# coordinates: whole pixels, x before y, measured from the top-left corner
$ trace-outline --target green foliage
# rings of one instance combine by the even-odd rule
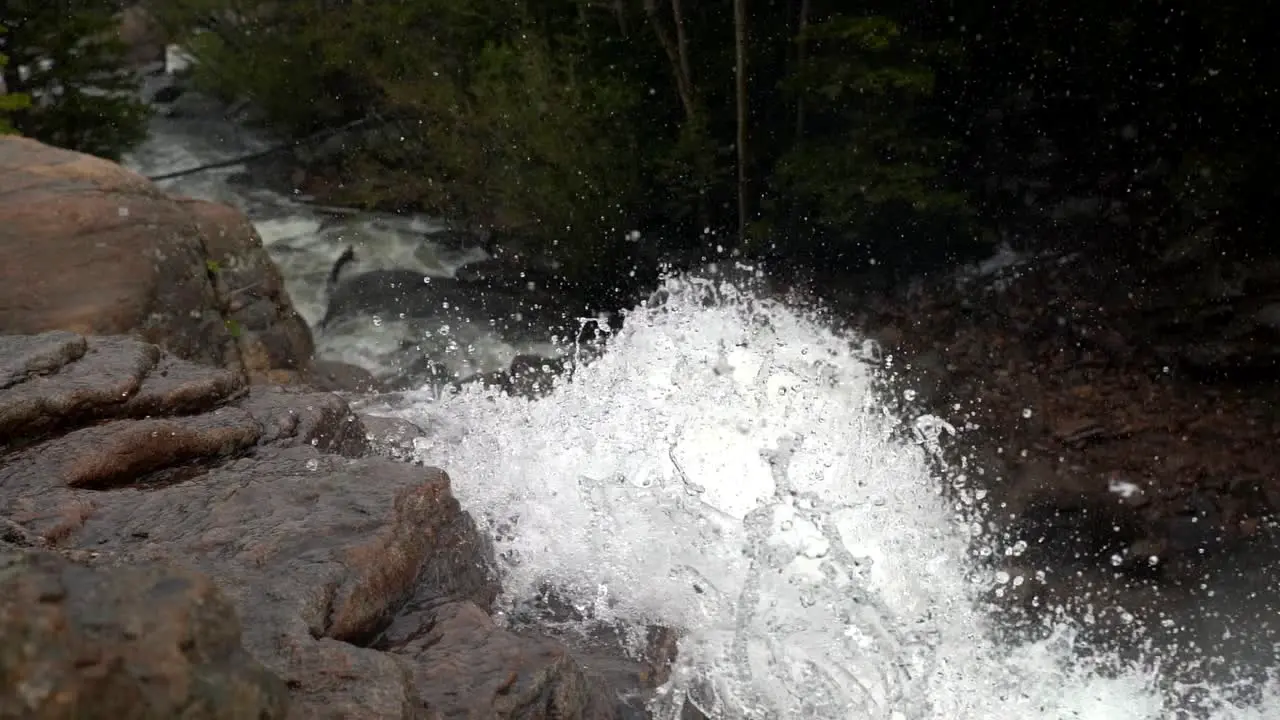
[[[492,228],[523,239],[526,250],[551,256],[571,279],[590,285],[600,263],[615,259],[639,193],[639,153],[628,120],[641,95],[635,88],[585,66],[571,50],[580,39],[569,33],[551,33],[531,20],[537,8],[495,0],[465,4],[440,0],[361,4],[329,9],[306,0],[276,3],[269,16],[224,22],[192,38],[202,83],[225,96],[251,98],[274,127],[298,136],[375,113],[379,121],[339,159],[344,201],[371,207],[424,209]],[[206,0],[183,0],[192,19],[205,16],[210,5]],[[182,16],[171,7],[167,22],[178,24]]]
[[[936,79],[923,43],[904,36],[901,26],[885,16],[834,15],[815,23],[796,41],[805,43],[809,54],[783,82],[783,89],[792,100],[811,109],[803,133],[781,154],[774,177],[775,193],[795,217],[803,217],[812,237],[829,256],[838,237],[859,244],[862,256],[880,254],[877,244],[901,242],[903,225],[924,222],[932,227],[941,216],[959,221],[966,212],[966,195],[949,188],[943,173],[948,144],[922,124],[920,109],[932,101]],[[912,244],[928,243],[927,237],[910,237]]]
[[[124,47],[115,34],[116,3],[106,0],[81,0],[52,3],[42,0],[9,0],[0,11],[0,23],[6,27],[5,50],[9,57],[3,70],[6,89],[31,99],[23,106],[4,109],[15,130],[46,143],[113,159],[145,138],[149,109],[137,99],[137,79],[122,66]]]
[[[10,92],[5,88],[0,94],[0,135],[17,133],[10,120],[10,113],[26,109],[30,106],[30,97],[21,93]],[[0,74],[9,63],[9,59],[4,53],[0,51]],[[2,39],[5,31],[4,26],[0,26],[0,39]]]
[[[196,84],[227,100],[249,99],[271,124],[286,133],[301,135],[336,125],[353,117],[372,99],[362,91],[368,83],[362,67],[349,63],[343,53],[347,41],[339,12],[324,13],[317,3],[285,2],[263,5],[246,4],[231,11],[217,12],[218,3],[207,0],[178,0],[156,5],[160,21],[180,37],[185,37],[187,50],[198,60],[194,68]],[[196,19],[211,27],[195,28]]]
[[[560,263],[568,279],[590,286],[606,266],[634,263],[636,250],[651,257],[657,249],[622,242],[629,229],[699,242],[703,228],[726,230],[736,223],[734,125],[731,27],[725,20],[728,3],[700,5],[676,27],[668,5],[655,17],[645,13],[641,3],[596,3],[585,0],[406,0],[394,3],[316,3],[309,0],[283,0],[265,9],[237,0],[175,0],[157,11],[172,29],[189,35],[203,85],[229,98],[249,98],[276,129],[298,136],[367,116],[380,121],[335,162],[341,200],[371,207],[423,209],[491,228]],[[934,79],[899,26],[886,16],[837,11],[820,17],[803,39],[813,50],[801,66],[787,61],[796,39],[772,28],[788,26],[786,16],[758,19],[761,41],[773,46],[753,60],[761,100],[809,104],[811,121],[803,137],[796,137],[789,118],[761,114],[754,132],[752,178],[779,199],[763,207],[754,227],[786,227],[791,217],[809,216],[825,233],[819,241],[870,229],[886,209],[923,213],[956,210],[964,199],[940,182],[942,144],[917,134],[916,107],[931,97]],[[670,47],[656,41],[655,25],[675,43],[683,32],[695,103],[692,109],[678,91]]]
[[[605,266],[617,268],[671,251],[697,258],[708,228],[728,248],[750,253],[770,251],[822,265],[926,254],[949,259],[959,239],[999,237],[1010,229],[1029,236],[1107,238],[1100,211],[1090,227],[1064,225],[1052,215],[1056,204],[1087,197],[1132,219],[1134,243],[1157,243],[1209,226],[1264,238],[1280,228],[1268,159],[1280,149],[1269,119],[1280,113],[1280,91],[1262,69],[1275,65],[1280,49],[1238,0],[1215,4],[1131,4],[1086,0],[1008,8],[976,1],[934,4],[818,0],[747,3],[749,244],[734,248],[738,219],[734,26],[731,0],[673,3],[662,0],[402,0],[391,2],[288,0],[155,0],[155,12],[191,41],[201,82],[228,98],[250,99],[274,129],[298,137],[363,118],[366,130],[343,136],[344,152],[314,152],[341,200],[380,208],[423,209],[523,239],[523,247],[551,256],[576,281],[589,285]],[[620,240],[632,228],[655,240],[633,245]]]

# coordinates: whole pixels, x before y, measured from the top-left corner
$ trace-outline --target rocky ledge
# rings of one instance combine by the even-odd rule
[[[245,215],[224,205],[168,195],[140,175],[105,160],[16,137],[0,137],[0,262],[0,333],[27,333],[66,330],[92,335],[132,334],[184,359],[227,368],[255,382],[300,383],[354,390],[370,382],[368,374],[314,363],[312,335],[285,292],[283,280]]]
[[[635,717],[644,690],[661,681],[663,662],[588,649],[582,656],[555,639],[504,629],[490,616],[498,588],[488,544],[451,494],[446,473],[380,455],[378,436],[412,437],[415,428],[358,418],[335,394],[250,384],[237,372],[193,364],[136,339],[59,333],[0,337],[0,637],[0,718],[592,718]],[[670,634],[661,654],[670,662]]]
[[[888,293],[845,297],[836,311],[857,327],[868,328],[894,358],[893,370],[902,376],[894,391],[907,415],[929,412],[950,420],[961,432],[951,448],[955,471],[967,473],[969,488],[985,490],[991,523],[1030,543],[1022,558],[1010,558],[1015,574],[1048,568],[1064,582],[1026,583],[1015,596],[1051,608],[1044,595],[1079,594],[1079,578],[1092,573],[1127,578],[1131,585],[1199,587],[1205,565],[1273,535],[1280,499],[1280,321],[1280,262],[1237,263],[1229,269],[1124,262],[1099,251],[1087,256],[1027,260],[980,277],[949,275]]]

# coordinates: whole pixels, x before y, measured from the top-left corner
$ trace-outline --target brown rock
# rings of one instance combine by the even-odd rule
[[[203,367],[161,354],[157,348],[124,338],[84,338],[70,333],[56,332],[30,338],[5,337],[6,351],[0,358],[25,372],[10,375],[24,380],[0,389],[0,449],[66,426],[117,417],[142,417],[163,412],[173,414],[215,406],[242,388],[242,378],[227,371]]]
[[[312,363],[302,379],[305,384],[317,390],[331,392],[375,393],[383,390],[383,386],[372,373],[365,369],[342,362],[318,360]]]
[[[416,439],[426,437],[426,432],[416,425],[405,420],[366,415],[361,415],[361,423],[366,431],[366,437],[372,451],[400,460],[413,460],[415,448],[414,442]]]
[[[40,570],[0,568],[1,671],[34,678],[47,658],[73,658],[49,677],[60,684],[38,697],[16,682],[0,684],[0,708],[22,708],[16,717],[281,717],[281,684],[249,661],[234,640],[289,688],[288,718],[610,718],[620,706],[615,692],[560,641],[501,629],[488,614],[499,591],[492,572],[492,549],[451,493],[445,472],[369,455],[371,435],[340,397],[299,388],[246,387],[224,371],[196,366],[129,338],[91,338],[54,333],[36,338],[0,337],[0,371],[9,379],[0,401],[0,539],[93,561],[95,582],[114,590],[84,594],[105,604],[67,605],[64,617],[42,604],[39,588],[48,586]],[[110,698],[99,716],[32,703],[78,702],[91,696]],[[206,636],[197,627],[209,613],[244,627]],[[39,627],[38,652],[7,641]],[[149,575],[155,562],[186,565],[182,575]],[[138,696],[130,682],[146,688],[154,675],[159,684],[151,696]],[[97,665],[76,666],[88,646]],[[117,625],[87,624],[105,612]],[[172,663],[174,644],[190,654]]]
[[[939,351],[949,367],[917,412],[934,412],[973,429],[947,452],[984,492],[996,531],[1029,544],[1019,563],[1060,571],[1059,578],[1124,573],[1125,579],[1168,583],[1188,568],[1194,571],[1210,556],[1237,546],[1254,531],[1249,518],[1272,517],[1280,508],[1280,455],[1273,450],[1280,425],[1280,384],[1276,384],[1280,338],[1263,309],[1280,299],[1280,263],[1265,260],[1240,269],[1249,291],[1228,298],[1195,290],[1205,264],[1189,263],[1180,270],[1121,263],[1103,253],[1085,253],[1071,263],[1030,262],[996,288],[964,287],[945,275],[922,281],[923,293],[899,291],[843,303],[869,308],[866,325],[901,333],[902,352],[894,367],[912,367],[905,380],[914,383],[921,358]],[[1135,485],[1141,492],[1122,494],[1116,479]],[[1153,567],[1146,559],[1156,548],[1161,558]]]
[[[219,296],[225,300],[224,315],[235,327],[242,360],[251,376],[278,369],[299,369],[308,363],[314,350],[312,338],[304,320],[293,307],[287,295],[280,272],[266,253],[259,235],[245,216],[231,207],[199,200],[181,199],[180,203],[192,217],[203,241],[205,250],[215,269],[212,273]]]
[[[597,695],[583,671],[563,645],[548,639],[525,639],[498,628],[488,614],[471,602],[445,604],[434,611],[424,631],[401,639],[395,652],[414,658],[415,679],[430,707],[445,717],[556,718],[577,716],[608,720],[617,716],[608,698]]]
[[[100,335],[132,334],[162,347],[181,358],[253,373],[304,366],[313,351],[309,333],[282,290],[278,275],[244,218],[233,210],[169,197],[144,178],[113,163],[21,138],[0,137],[0,328],[11,333],[37,333],[57,329]]]
[[[32,376],[55,371],[79,358],[85,353],[87,346],[85,339],[72,333],[61,332],[30,336],[21,336],[11,339],[12,353],[2,359],[6,363],[0,367],[0,390],[28,379]]]
[[[235,720],[285,718],[289,706],[285,684],[245,652],[240,643],[240,627],[234,608],[206,576],[178,568],[154,565],[105,569],[85,567],[48,552],[0,548],[0,675],[0,720],[128,718],[163,720],[174,718]]]

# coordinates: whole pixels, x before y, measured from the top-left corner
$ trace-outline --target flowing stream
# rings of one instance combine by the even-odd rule
[[[721,281],[676,276],[650,304],[633,310],[604,355],[540,400],[511,398],[472,386],[451,394],[429,389],[367,400],[365,410],[409,419],[429,431],[416,449],[417,459],[447,469],[459,499],[493,535],[503,566],[506,610],[514,614],[553,586],[585,620],[634,630],[657,623],[681,632],[678,665],[651,708],[657,717],[675,720],[686,701],[712,718],[1132,720],[1203,717],[1217,720],[1280,717],[1280,694],[1273,676],[1276,581],[1267,567],[1230,566],[1167,608],[1112,608],[1128,618],[1125,656],[1088,652],[1081,634],[1099,608],[1054,612],[1033,639],[996,640],[1002,614],[985,600],[993,589],[1040,581],[1038,574],[1012,576],[974,556],[1016,552],[1017,542],[987,534],[981,492],[959,480],[946,493],[929,461],[939,438],[954,432],[943,417],[896,418],[886,410],[863,339],[836,333],[811,314]],[[288,197],[229,181],[236,168],[165,181],[171,191],[237,204],[253,218],[303,314],[314,323],[324,309],[324,278],[343,247],[354,242],[365,263],[446,275],[481,252],[433,245],[434,224],[424,219],[353,215],[335,220]],[[155,175],[261,148],[261,141],[223,121],[159,119],[151,140],[129,159],[134,168]],[[321,353],[375,368],[418,329],[365,320],[319,338]],[[517,348],[478,337],[467,352],[471,367],[498,364]]]
[[[232,165],[159,181],[157,185],[176,194],[230,204],[244,211],[253,222],[281,273],[294,305],[313,329],[318,356],[363,366],[383,378],[393,378],[416,359],[426,354],[459,377],[506,368],[518,351],[554,356],[556,350],[547,342],[516,347],[499,339],[481,323],[466,323],[442,316],[433,320],[370,315],[342,317],[321,331],[318,324],[325,314],[328,295],[327,281],[336,260],[350,247],[358,258],[346,274],[383,270],[413,270],[427,277],[451,278],[460,267],[488,257],[480,247],[459,246],[443,224],[426,217],[330,210],[304,202],[305,198],[286,195],[256,186],[243,165]],[[273,143],[223,117],[222,106],[189,93],[183,100],[184,117],[154,117],[149,139],[125,158],[125,164],[145,176],[159,176],[246,157],[269,149]],[[147,79],[163,85],[165,77]]]

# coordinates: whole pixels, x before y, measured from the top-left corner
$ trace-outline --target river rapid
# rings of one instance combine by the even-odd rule
[[[840,334],[811,312],[721,280],[684,276],[668,278],[654,300],[632,310],[604,354],[540,400],[507,397],[474,385],[453,393],[431,388],[359,400],[364,411],[409,419],[429,431],[415,448],[416,459],[448,470],[458,497],[492,535],[503,566],[506,612],[517,617],[552,586],[575,606],[581,625],[618,625],[638,643],[648,624],[678,628],[682,637],[677,667],[651,707],[655,717],[676,719],[687,702],[714,719],[1156,720],[1162,718],[1258,719],[1280,717],[1270,626],[1276,624],[1276,576],[1260,563],[1225,566],[1183,597],[1160,608],[1097,608],[1085,602],[1048,610],[1034,637],[1003,638],[1001,609],[988,601],[995,590],[1042,581],[1054,568],[1014,576],[980,558],[1017,553],[1020,540],[991,534],[980,486],[953,471],[945,488],[935,465],[938,442],[965,443],[945,417],[899,417],[888,411],[878,382],[886,369],[857,333]],[[329,212],[245,181],[241,166],[161,181],[172,192],[234,204],[249,214],[283,274],[294,302],[314,329],[325,311],[327,278],[334,260],[350,245],[362,269],[407,269],[442,278],[486,256],[482,250],[438,241],[441,224],[428,218]],[[503,368],[517,352],[550,352],[541,344],[512,345],[483,327],[426,327],[394,317],[353,317],[316,333],[318,353],[390,376],[409,354],[428,356],[463,373]],[[204,116],[155,119],[151,138],[126,160],[134,169],[151,176],[234,158],[268,147],[265,140],[218,116],[213,107]],[[1126,653],[1092,652],[1084,639],[1092,618],[1106,609],[1129,619],[1118,631]]]

